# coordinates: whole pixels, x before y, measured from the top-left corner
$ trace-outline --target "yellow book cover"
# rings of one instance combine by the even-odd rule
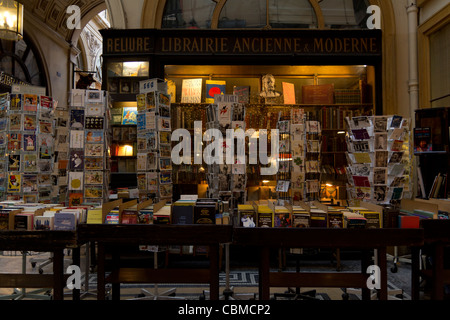
[[[89,224],[101,224],[103,223],[102,214],[102,209],[100,208],[96,209],[92,209],[88,210],[86,223]]]

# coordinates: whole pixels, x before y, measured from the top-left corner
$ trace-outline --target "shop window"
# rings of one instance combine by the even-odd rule
[[[228,0],[222,10],[219,18],[218,27],[221,28],[262,28],[266,27],[277,28],[306,28],[317,27],[317,20],[313,8],[308,0],[297,1],[287,0],[276,1],[256,0],[243,2],[239,0]],[[267,16],[269,19],[267,22]]]
[[[26,83],[38,86],[45,86],[46,84],[38,61],[31,46],[27,43],[25,39],[16,42],[3,40],[0,41],[0,70],[6,74]]]
[[[282,0],[280,1],[269,1],[269,23],[272,28],[317,28],[317,19],[313,8],[309,0],[294,1],[296,0]]]
[[[339,29],[346,28],[366,29],[367,12],[367,7],[370,5],[368,0],[321,0],[319,3],[324,20],[325,28]]]
[[[431,107],[446,107],[450,106],[450,62],[448,57],[450,56],[450,24],[447,25],[431,35],[430,36],[430,62],[431,94]]]
[[[167,0],[162,21],[162,28],[174,28],[197,29],[201,29],[210,28],[212,15],[217,1],[207,0]]]

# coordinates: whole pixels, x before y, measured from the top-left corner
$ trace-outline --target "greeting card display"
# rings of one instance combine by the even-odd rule
[[[166,199],[171,201],[172,195],[172,170],[171,149],[171,99],[166,90],[167,86],[158,86],[158,90],[154,91],[140,91],[136,98],[138,106],[136,111],[137,145],[137,151],[136,168],[138,172],[137,177],[139,193],[139,198],[142,200],[153,199],[157,201]],[[124,114],[127,112],[124,107]]]
[[[205,149],[214,148],[218,155],[219,160],[207,165],[208,198],[220,199],[228,209],[224,212],[232,212],[236,208],[238,204],[243,204],[247,196],[246,192],[247,178],[245,171],[245,160],[239,156],[245,153],[245,143],[239,139],[234,139],[234,152],[232,152],[232,146],[225,141],[221,145],[218,141],[209,136],[206,142]],[[214,95],[214,103],[207,106],[206,115],[206,122],[207,129],[218,129],[223,137],[227,137],[227,129],[231,129],[235,131],[241,130],[245,133],[245,109],[244,105],[240,103],[238,95],[220,94]],[[224,161],[219,161],[221,157]]]
[[[70,121],[68,131],[70,137],[68,155],[68,186],[67,190],[68,194],[66,198],[70,203],[89,204],[101,204],[107,200],[107,188],[109,184],[109,166],[106,160],[106,151],[109,144],[108,137],[110,100],[107,92],[96,90],[88,90],[75,89],[71,91],[70,108],[69,106]]]
[[[54,117],[54,100],[50,97],[38,92],[45,91],[33,87],[19,86],[14,89],[14,93],[1,95],[0,100],[0,150],[2,157],[0,167],[9,172],[7,177],[0,178],[0,194],[3,198],[5,190],[7,199],[32,199],[36,202],[48,202],[52,200],[45,192],[50,186],[44,179],[41,184],[37,178],[41,175],[49,177],[53,170],[54,155],[52,147],[54,142],[54,129],[52,124]],[[5,188],[4,182],[8,183]]]
[[[409,119],[394,114],[394,116],[361,116],[346,119],[351,134],[347,135],[347,151],[348,166],[347,171],[348,183],[347,190],[350,201],[357,205],[359,201],[373,202],[379,204],[385,204],[411,197],[411,183],[409,177],[411,173],[411,155]],[[360,134],[363,130],[366,134]]]

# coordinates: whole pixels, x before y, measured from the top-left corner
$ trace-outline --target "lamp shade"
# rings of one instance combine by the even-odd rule
[[[23,35],[23,5],[16,1],[10,0],[0,0],[0,38],[3,39],[16,41],[22,39]]]

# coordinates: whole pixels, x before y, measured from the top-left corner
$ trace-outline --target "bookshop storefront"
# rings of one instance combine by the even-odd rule
[[[194,121],[207,121],[206,111],[208,104],[214,102],[214,94],[234,94],[245,107],[245,114],[242,118],[246,129],[275,129],[280,115],[298,107],[311,119],[321,122],[320,169],[316,176],[320,183],[332,185],[335,189],[323,190],[321,198],[345,199],[346,174],[339,169],[346,166],[345,117],[382,114],[382,30],[257,30],[171,30],[143,29],[138,30],[102,30],[104,67],[103,72],[103,89],[110,92],[113,102],[113,127],[115,114],[121,114],[124,107],[136,105],[136,96],[139,92],[139,81],[155,78],[167,81],[171,102],[172,130],[179,128],[194,130]],[[208,185],[208,171],[206,165],[173,165],[173,199],[177,200],[180,194],[186,193],[204,196]],[[273,176],[261,176],[257,166],[247,165],[246,170],[246,200],[257,200],[273,197],[277,178]],[[135,185],[136,169],[128,163],[134,159],[119,159],[123,164],[118,178],[112,169],[111,178],[112,187]],[[117,144],[122,144],[128,140],[117,137]]]

